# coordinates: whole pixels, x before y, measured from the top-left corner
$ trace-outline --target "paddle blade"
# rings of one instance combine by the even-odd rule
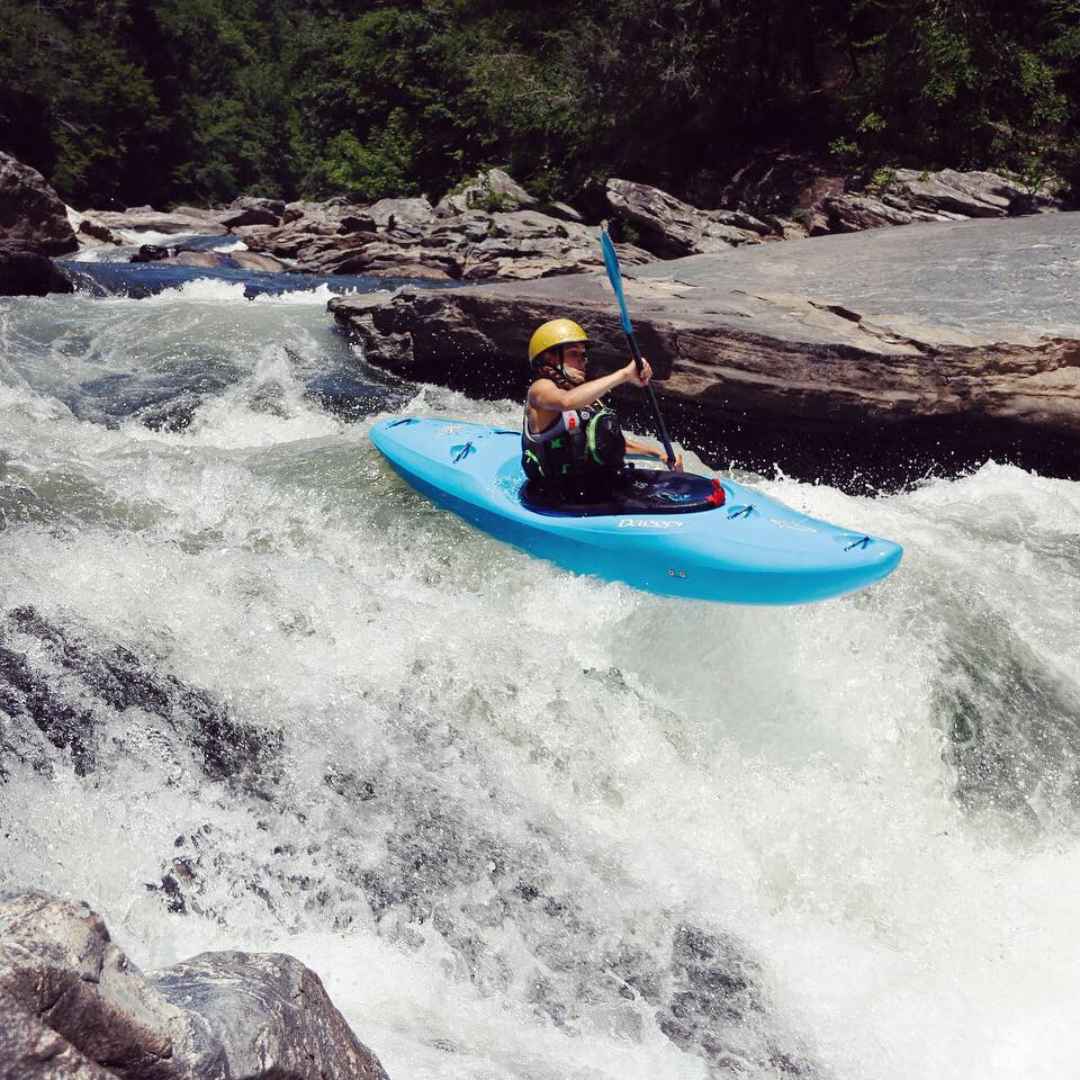
[[[606,270],[620,309],[621,322],[623,329],[628,336],[632,334],[632,326],[628,313],[623,293],[621,273],[615,248],[606,229],[601,229],[600,240]]]

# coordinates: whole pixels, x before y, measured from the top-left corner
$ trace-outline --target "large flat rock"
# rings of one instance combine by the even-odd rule
[[[994,456],[1056,475],[1080,477],[1080,287],[1080,213],[997,220],[936,223],[755,247],[632,268],[625,292],[643,349],[658,371],[657,389],[674,436],[709,459],[835,480],[896,483],[931,469],[952,473]],[[595,341],[591,361],[597,374],[624,360],[626,350],[609,284],[601,274],[466,289],[401,293],[379,308],[361,308],[347,298],[330,302],[336,318],[361,337],[368,359],[412,378],[435,381],[484,396],[524,395],[526,342],[536,323],[563,313],[583,323]],[[640,406],[640,396],[629,390],[620,407]],[[632,420],[644,431],[648,420],[639,412]]]

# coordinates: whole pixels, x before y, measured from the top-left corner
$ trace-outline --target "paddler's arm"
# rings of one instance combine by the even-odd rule
[[[679,453],[673,466],[669,464],[666,454],[663,449],[652,446],[624,433],[626,452],[630,454],[638,454],[652,457],[677,472],[683,472],[683,455]]]
[[[529,405],[537,409],[549,412],[560,412],[585,408],[618,386],[628,382],[635,382],[644,387],[651,377],[652,371],[647,361],[643,361],[643,371],[639,378],[635,363],[632,359],[625,367],[605,376],[587,381],[569,390],[562,390],[550,379],[538,379],[529,389]]]

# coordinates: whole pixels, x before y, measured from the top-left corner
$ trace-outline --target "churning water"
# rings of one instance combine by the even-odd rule
[[[146,299],[0,299],[0,871],[4,888],[38,887],[89,901],[138,964],[157,967],[206,948],[284,949],[309,962],[395,1080],[671,1077],[1058,1078],[1075,1072],[1080,974],[1080,664],[1080,486],[989,463],[973,475],[871,500],[777,477],[760,485],[801,510],[903,542],[906,560],[894,577],[864,593],[814,606],[769,611],[673,601],[570,575],[488,539],[410,490],[380,459],[365,435],[374,415],[405,410],[516,424],[519,407],[399,384],[367,368],[324,313],[326,291],[244,300],[242,284],[203,279]]]

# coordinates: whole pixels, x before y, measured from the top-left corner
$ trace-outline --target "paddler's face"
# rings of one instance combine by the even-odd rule
[[[586,346],[584,342],[567,343],[563,348],[563,363],[564,369],[571,380],[578,384],[585,382],[586,364]]]

